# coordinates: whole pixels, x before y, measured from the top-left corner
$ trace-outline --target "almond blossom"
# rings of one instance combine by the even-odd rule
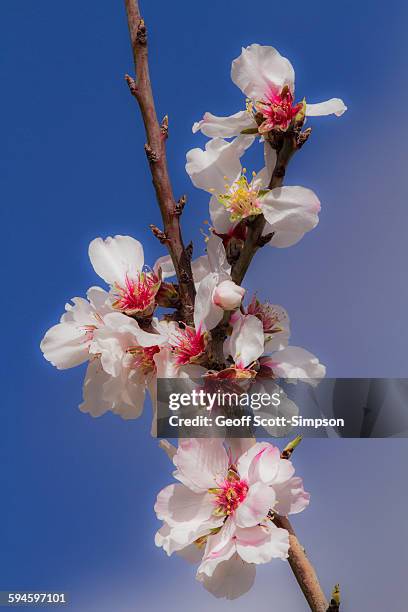
[[[214,230],[218,236],[232,236],[234,226],[247,218],[263,214],[267,222],[263,231],[263,235],[274,234],[268,244],[278,247],[287,247],[295,244],[309,231],[316,227],[320,210],[320,201],[312,190],[298,186],[285,186],[268,190],[268,186],[276,161],[276,153],[268,144],[265,148],[265,166],[258,174],[253,173],[251,180],[247,178],[246,170],[241,167],[240,157],[243,151],[239,137],[231,143],[217,137],[206,143],[205,150],[198,148],[190,150],[187,154],[186,170],[195,186],[211,193],[209,207]]]
[[[170,555],[176,551],[188,559],[198,561],[197,579],[211,592],[218,597],[236,598],[246,592],[253,584],[256,565],[266,563],[275,558],[287,559],[289,547],[289,535],[287,531],[276,526],[273,521],[274,514],[286,515],[300,512],[309,504],[309,494],[304,491],[301,478],[294,477],[294,467],[289,460],[281,459],[279,449],[268,443],[256,443],[236,459],[228,454],[221,439],[180,440],[178,450],[174,454],[166,450],[177,468],[173,475],[180,483],[167,486],[159,493],[155,506],[157,517],[164,522],[156,535],[155,543]],[[229,574],[229,580],[222,579]]]
[[[231,356],[234,364],[230,369],[232,375],[239,377],[255,377],[258,371],[262,371],[262,376],[272,378],[282,378],[293,382],[300,380],[316,386],[321,378],[325,376],[326,369],[313,354],[300,347],[287,345],[289,334],[288,329],[276,342],[273,338],[265,343],[264,323],[259,316],[255,315],[236,312],[232,319],[233,329],[231,336],[224,343],[224,353]]]
[[[246,109],[226,117],[219,117],[207,112],[203,115],[203,119],[193,124],[193,132],[200,131],[207,136],[212,138],[216,137],[227,138],[237,136],[243,132],[258,133],[262,135],[273,130],[286,131],[294,119],[312,116],[333,115],[340,116],[348,109],[340,98],[335,98],[315,104],[307,103],[305,99],[297,103],[295,101],[295,75],[294,70],[289,60],[281,55],[274,47],[253,44],[242,49],[241,55],[232,62],[231,71],[231,80],[239,87],[246,97]]]
[[[140,317],[151,315],[155,308],[155,299],[161,284],[161,279],[172,274],[172,266],[169,257],[160,258],[156,263],[153,270],[144,270],[144,253],[142,244],[132,237],[117,235],[116,237],[96,238],[89,244],[89,256],[94,270],[111,288],[110,290],[115,299],[112,305],[114,309],[129,315],[134,315]],[[167,274],[167,269],[171,270]]]

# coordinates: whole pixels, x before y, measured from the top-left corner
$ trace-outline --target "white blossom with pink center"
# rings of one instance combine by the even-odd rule
[[[152,271],[144,269],[144,253],[142,244],[132,237],[117,235],[116,237],[96,238],[89,244],[89,256],[94,270],[111,288],[111,293],[114,297],[113,308],[128,315],[145,316],[151,315],[155,307],[155,298],[161,283],[161,279],[171,274],[172,264],[169,256],[158,259]]]
[[[262,235],[273,234],[269,244],[276,247],[287,247],[295,244],[308,232],[318,225],[318,215],[320,211],[320,201],[312,190],[299,186],[285,186],[269,190],[268,186],[276,161],[276,154],[269,145],[265,145],[265,166],[258,174],[253,173],[251,180],[247,179],[246,170],[241,167],[240,157],[245,150],[240,137],[231,142],[216,138],[206,143],[205,150],[197,148],[190,150],[187,154],[186,170],[195,186],[211,193],[210,214],[214,231],[219,235],[227,235],[232,233],[235,226],[245,219],[263,214],[267,222]]]
[[[274,130],[286,131],[292,121],[297,115],[309,117],[313,116],[332,115],[340,116],[348,109],[340,98],[335,98],[316,104],[309,104],[303,99],[300,103],[295,103],[295,73],[290,61],[284,57],[273,47],[253,44],[243,49],[241,55],[232,62],[231,77],[233,81],[245,95],[247,100],[246,109],[227,117],[218,117],[206,111],[201,121],[194,123],[193,132],[200,130],[205,135],[212,138],[216,137],[227,138],[237,136],[246,130],[261,134]]]
[[[59,369],[67,369],[89,361],[83,387],[83,402],[80,406],[81,410],[95,416],[100,416],[109,410],[125,418],[136,418],[141,413],[147,387],[154,394],[154,380],[156,368],[154,358],[163,343],[167,341],[167,337],[157,332],[152,333],[144,331],[135,320],[114,310],[112,306],[113,299],[111,295],[101,288],[93,287],[87,291],[87,300],[80,298],[72,298],[73,305],[67,303],[66,312],[61,318],[61,322],[48,330],[40,344],[45,358]]]
[[[87,292],[87,299],[76,297],[72,298],[73,305],[68,302],[65,306],[66,312],[61,316],[60,323],[50,328],[46,333],[40,345],[45,358],[59,369],[67,369],[81,364],[89,359],[89,348],[96,330],[104,326],[104,317],[109,313],[113,312],[111,296],[104,290],[98,287],[91,287]]]
[[[175,552],[200,563],[197,572],[197,579],[212,593],[233,599],[247,591],[253,584],[256,565],[266,563],[275,558],[287,559],[289,544],[288,532],[276,526],[272,521],[274,514],[285,515],[300,512],[309,504],[309,495],[304,491],[301,478],[294,477],[294,468],[291,462],[280,458],[280,451],[269,443],[256,443],[238,458],[233,458],[226,450],[221,439],[180,440],[178,450],[174,454],[170,448],[165,448],[177,469],[173,475],[180,483],[168,486],[159,493],[155,506],[156,515],[164,523],[156,535],[155,542],[170,555]],[[226,575],[230,575],[228,580],[221,580]]]
[[[246,314],[256,316],[262,322],[264,334],[265,346],[264,351],[267,353],[277,350],[281,350],[287,346],[290,335],[290,324],[289,317],[285,309],[278,305],[274,305],[267,302],[263,303],[254,295],[250,303],[246,308]]]
[[[230,337],[224,341],[224,354],[231,357],[234,363],[234,372],[236,376],[248,375],[256,376],[258,370],[262,369],[262,375],[272,378],[282,378],[293,383],[300,380],[315,387],[325,375],[326,369],[313,354],[300,347],[294,346],[287,346],[284,336],[277,342],[267,340],[265,345],[264,324],[258,316],[249,314],[243,314],[238,311],[232,317],[233,330]]]

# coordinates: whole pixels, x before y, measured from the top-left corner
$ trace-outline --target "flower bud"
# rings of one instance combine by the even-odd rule
[[[233,310],[239,307],[245,293],[245,289],[234,283],[233,281],[225,280],[218,285],[214,291],[213,296],[213,303],[225,310]]]

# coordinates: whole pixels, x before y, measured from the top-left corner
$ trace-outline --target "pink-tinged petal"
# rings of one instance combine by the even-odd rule
[[[130,278],[136,278],[143,266],[144,262],[144,257],[143,248],[140,242],[129,236],[124,236],[118,235],[114,237],[108,237],[104,240],[101,238],[97,238],[92,241],[89,246],[89,255],[91,263],[96,273],[107,283],[112,285],[116,282],[125,287],[126,279],[126,275]]]
[[[94,286],[89,288],[86,295],[93,309],[101,316],[107,314],[108,312],[112,312],[112,305],[114,298],[105,290],[97,286]]]
[[[267,93],[271,91],[279,93],[286,84],[293,95],[295,75],[293,68],[289,60],[285,58],[274,48],[270,46],[264,46],[257,44],[253,44],[243,49],[241,55],[232,62],[231,75],[232,80],[243,92],[247,97],[256,100],[264,99]]]
[[[289,186],[270,190],[261,200],[261,207],[266,221],[270,224],[272,231],[276,233],[271,242],[275,246],[288,246],[298,241],[307,232],[313,229],[318,223],[318,214],[320,210],[320,203],[317,197],[312,190],[301,187],[293,187]],[[281,231],[283,235],[283,243],[279,238]]]
[[[89,356],[89,347],[91,336],[87,330],[72,323],[60,323],[50,328],[46,333],[40,345],[42,351],[46,360],[59,369],[66,369],[74,367],[88,360]]]
[[[178,471],[177,479],[183,478],[183,482],[193,490],[198,491],[205,491],[211,488],[216,487],[218,482],[222,481],[226,476],[228,468],[228,457],[221,439],[185,439],[180,440],[178,450],[173,461]]]
[[[180,525],[184,525],[186,530],[200,525],[211,517],[214,509],[211,494],[207,493],[195,493],[183,485],[177,483],[165,487],[158,495],[154,508],[158,519],[165,521],[171,527]]]
[[[252,315],[244,316],[237,320],[233,327],[233,331],[229,341],[229,347],[230,353],[235,363],[239,367],[246,367],[258,359],[264,351],[264,335],[262,322],[256,317]]]
[[[294,477],[289,480],[285,484],[273,485],[277,496],[277,502],[274,510],[279,514],[283,516],[290,514],[295,514],[304,510],[310,504],[310,494],[304,491],[302,478]]]
[[[224,117],[216,116],[208,112],[205,113],[202,120],[195,122],[192,129],[193,133],[200,131],[205,135],[211,138],[215,138],[219,137],[224,138],[228,138],[240,135],[243,130],[254,128],[258,127],[252,115],[245,110],[236,113],[230,116]],[[254,136],[251,137],[251,143],[254,139]]]
[[[256,565],[244,563],[238,555],[234,554],[231,558],[219,564],[215,570],[211,577],[201,573],[197,575],[197,578],[210,593],[218,598],[225,598],[229,600],[234,600],[241,596],[250,590],[254,584],[256,572]]]
[[[210,192],[214,190],[218,193],[224,193],[226,181],[231,184],[241,175],[241,167],[240,158],[251,143],[251,137],[243,135],[230,142],[228,142],[220,138],[215,138],[207,142],[204,150],[197,148],[188,151],[187,156],[186,170],[195,186]]]
[[[248,563],[261,564],[270,562],[274,558],[279,558],[284,559],[288,557],[289,543],[289,535],[287,530],[277,527],[271,523],[268,527],[259,525],[250,528],[242,529],[238,528],[236,532],[236,543],[237,551],[241,558]]]
[[[314,355],[302,348],[294,346],[288,346],[288,347],[273,354],[272,359],[273,364],[272,367],[276,376],[287,379],[300,380],[308,383],[315,387],[325,375],[326,369]]]
[[[103,393],[104,385],[111,377],[103,370],[99,359],[93,359],[89,364],[87,369],[83,387],[83,402],[78,406],[82,413],[87,413],[94,417],[99,417],[111,409],[112,403],[105,398]]]
[[[268,484],[275,479],[278,473],[279,469],[280,453],[279,449],[269,444],[268,446],[263,448],[259,453],[254,456],[249,467],[249,483],[259,481]]]
[[[257,482],[250,486],[247,496],[244,500],[238,507],[234,515],[234,519],[237,526],[242,527],[251,527],[256,525],[266,518],[270,509],[273,508],[276,499],[274,490],[270,487],[261,482]]]
[[[211,576],[219,563],[228,559],[235,553],[235,542],[233,537],[236,529],[235,523],[230,519],[228,519],[220,531],[216,534],[208,538],[202,561],[197,571],[197,575],[202,573]]]
[[[203,555],[203,548],[200,549],[193,543],[198,539],[211,533],[211,530],[220,527],[222,523],[222,519],[211,518],[210,520],[199,523],[181,523],[174,526],[165,523],[156,534],[155,541],[156,546],[162,547],[169,556],[175,552],[188,554],[187,548],[192,548],[192,544],[199,552],[198,561],[200,561]],[[191,558],[191,549],[190,556]]]
[[[241,479],[245,479],[249,481],[249,469],[254,457],[260,453],[263,449],[267,448],[271,445],[266,442],[258,442],[251,445],[239,458],[237,462],[237,468]]]
[[[347,110],[347,107],[341,99],[337,98],[332,98],[324,102],[313,104],[306,104],[306,116],[323,116],[333,114],[339,117]]]

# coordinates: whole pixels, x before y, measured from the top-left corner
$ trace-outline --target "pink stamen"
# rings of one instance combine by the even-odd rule
[[[238,506],[243,502],[247,495],[249,489],[249,485],[247,481],[243,479],[241,480],[238,475],[234,473],[233,475],[229,475],[220,485],[214,502],[217,508],[217,513],[222,513],[228,516],[234,513]]]
[[[264,119],[263,123],[259,127],[259,132],[264,133],[276,129],[286,131],[292,120],[302,108],[302,103],[293,104],[294,99],[289,87],[285,86],[279,93],[271,89],[266,93],[265,98],[256,102],[256,110],[262,115]]]
[[[114,286],[114,291],[118,299],[114,302],[113,307],[118,310],[133,314],[147,310],[154,304],[155,297],[160,286],[160,279],[153,273],[140,272],[134,280],[127,275],[125,276],[125,287],[121,287],[117,282]]]
[[[176,357],[176,365],[184,365],[190,363],[195,358],[201,355],[205,350],[205,336],[201,332],[201,327],[200,325],[196,331],[193,327],[187,326],[185,328],[177,330],[172,339],[172,345],[173,351]]]

